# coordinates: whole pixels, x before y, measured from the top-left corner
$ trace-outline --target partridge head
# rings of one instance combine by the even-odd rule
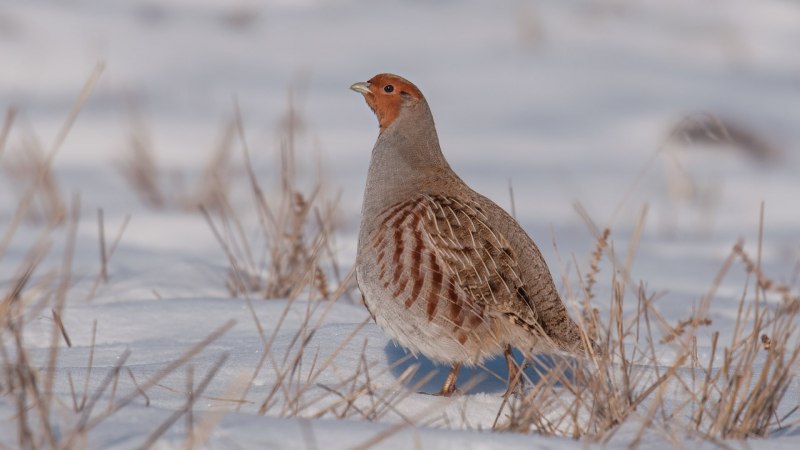
[[[364,94],[367,103],[377,117],[381,130],[385,129],[397,119],[402,109],[411,107],[425,100],[418,88],[408,81],[401,77],[389,74],[379,74],[368,81],[353,84],[350,89]]]

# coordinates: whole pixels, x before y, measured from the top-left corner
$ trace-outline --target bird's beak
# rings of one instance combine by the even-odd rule
[[[359,82],[354,84],[349,88],[352,90],[366,95],[367,94],[371,94],[370,87],[371,86],[369,82]]]

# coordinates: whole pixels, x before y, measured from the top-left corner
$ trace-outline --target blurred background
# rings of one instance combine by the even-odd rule
[[[295,149],[298,178],[321,176],[329,198],[339,196],[337,222],[343,234],[336,245],[348,265],[352,261],[362,190],[378,124],[361,97],[347,88],[380,72],[394,72],[417,84],[431,104],[445,154],[458,173],[476,189],[511,210],[510,184],[513,188],[514,211],[553,262],[553,239],[565,254],[590,251],[595,238],[573,206],[579,202],[599,228],[608,226],[624,241],[638,221],[643,205],[648,206],[645,255],[654,256],[640,270],[658,274],[667,258],[679,259],[672,276],[693,276],[692,254],[715,267],[737,237],[756,235],[760,203],[766,202],[767,257],[787,279],[800,256],[800,156],[800,57],[800,2],[785,0],[638,1],[632,0],[509,1],[291,0],[257,1],[171,0],[154,1],[33,1],[0,3],[0,107],[16,109],[3,140],[0,221],[11,218],[34,159],[51,150],[79,94],[99,62],[104,68],[53,161],[53,179],[64,198],[79,191],[85,211],[103,208],[110,223],[119,224],[126,215],[134,216],[122,244],[144,248],[173,248],[190,253],[220,251],[203,221],[189,218],[204,178],[224,176],[226,185],[246,184],[241,142],[231,128],[238,109],[255,171],[266,186],[274,186],[280,172],[279,151],[290,139]],[[185,191],[190,199],[173,208],[169,197]]]
[[[800,0],[339,0],[0,0],[0,290],[0,365],[0,417],[0,447],[16,433],[21,449],[30,440],[54,447],[142,447],[141,437],[167,431],[166,446],[191,448],[209,438],[220,446],[314,447],[319,442],[368,447],[401,430],[409,444],[385,446],[440,448],[514,441],[510,434],[466,435],[433,431],[442,444],[429,446],[431,434],[407,424],[459,429],[538,429],[575,438],[567,423],[589,417],[588,436],[607,446],[664,443],[727,445],[717,438],[770,435],[742,445],[797,447],[797,363],[789,362],[800,279]],[[547,363],[556,375],[540,377],[524,402],[501,400],[505,376],[489,377],[476,396],[457,396],[441,420],[431,415],[436,398],[412,393],[439,388],[411,384],[435,366],[424,358],[418,373],[364,311],[352,276],[363,189],[378,123],[361,96],[348,86],[389,71],[415,82],[432,107],[445,157],[467,183],[513,213],[539,246],[573,317],[608,319],[610,340],[631,359],[600,358],[599,371],[610,379],[586,382],[580,365]],[[591,441],[553,441],[524,436],[518,445],[584,446]],[[251,414],[315,418],[318,406],[325,419],[271,422]],[[238,324],[217,342],[206,335],[230,318]],[[387,421],[374,429],[362,420],[331,423],[329,417]],[[241,408],[224,419],[215,412]]]

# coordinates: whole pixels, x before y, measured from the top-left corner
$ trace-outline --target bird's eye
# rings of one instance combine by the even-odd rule
[[[390,93],[394,91],[394,86],[392,85],[387,85],[384,87],[384,91],[387,93]]]

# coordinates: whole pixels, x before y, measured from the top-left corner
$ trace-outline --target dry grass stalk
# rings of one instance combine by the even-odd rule
[[[517,219],[515,200],[513,186],[511,178],[509,178],[508,181],[508,185],[510,202],[510,206],[511,214],[514,219]]]
[[[353,371],[347,371],[339,377],[339,381],[330,385],[320,383],[320,377],[339,371],[335,365],[344,350],[351,346],[369,319],[360,323],[345,337],[341,339],[331,353],[323,357],[312,346],[312,339],[336,302],[305,302],[305,314],[300,325],[282,355],[276,354],[273,346],[274,340],[289,310],[298,308],[298,300],[289,300],[270,337],[263,337],[264,351],[251,379],[255,379],[263,364],[268,362],[271,366],[273,385],[260,405],[259,413],[282,417],[310,417],[357,418],[370,421],[382,420],[386,415],[392,413],[403,420],[406,426],[418,424],[415,419],[406,417],[396,407],[431,379],[436,373],[428,373],[409,388],[404,387],[416,373],[419,365],[408,368],[402,375],[387,386],[376,387],[375,379],[384,376],[408,359],[403,358],[377,372],[373,368],[380,362],[367,359],[367,342],[363,342],[357,364]],[[334,299],[341,298],[348,283],[342,283],[332,295]],[[352,270],[344,280],[349,282],[353,275]],[[257,327],[261,328],[258,318],[254,316]],[[245,388],[242,399],[249,389]]]
[[[699,221],[699,229],[707,233],[711,231],[714,221],[714,213],[719,206],[722,199],[723,184],[717,177],[704,175],[706,169],[697,164],[690,165],[692,159],[686,159],[696,147],[703,148],[718,147],[727,150],[732,149],[760,164],[775,163],[781,160],[781,153],[745,124],[721,118],[705,111],[686,115],[670,131],[662,146],[664,158],[664,169],[667,193],[672,204],[672,211],[668,213],[665,220],[670,228],[674,231],[681,205],[691,206]]]
[[[766,308],[748,308],[748,313],[742,319],[752,323],[752,330],[740,339],[733,339],[729,345],[723,349],[722,367],[714,371],[708,369],[702,390],[705,394],[698,403],[698,414],[694,422],[696,429],[704,435],[731,439],[740,439],[750,437],[763,437],[772,431],[783,428],[785,419],[779,418],[777,413],[784,394],[792,382],[800,362],[800,348],[796,340],[798,313],[778,314]]]
[[[150,406],[150,399],[146,392],[139,385],[133,373],[130,368],[126,368],[127,372],[137,391],[145,400],[145,406],[148,407]]]
[[[670,133],[670,139],[679,140],[686,144],[701,144],[730,145],[740,150],[757,161],[765,162],[774,161],[780,157],[780,153],[749,127],[731,120],[722,118],[710,113],[701,112],[691,114],[682,119],[673,129]]]
[[[16,116],[16,109],[13,107],[9,107],[6,112],[5,119],[4,117],[3,125],[0,129],[0,160],[5,152],[6,144],[13,123]]]
[[[326,270],[331,270],[337,275],[341,272],[331,244],[335,230],[335,216],[338,200],[326,201],[319,166],[311,188],[306,192],[301,190],[296,168],[296,135],[299,125],[292,101],[283,126],[283,135],[279,157],[280,179],[277,195],[268,196],[256,177],[250,158],[241,118],[237,109],[236,128],[245,154],[245,167],[250,185],[250,190],[258,217],[259,236],[257,242],[245,232],[245,220],[234,208],[226,196],[217,197],[216,221],[203,205],[201,209],[213,232],[226,254],[231,268],[226,284],[232,295],[247,295],[254,293],[263,298],[296,298],[302,293],[327,300],[334,299]],[[259,257],[254,256],[254,250],[262,249]]]
[[[151,434],[140,448],[143,449],[149,449],[155,444],[159,437],[165,433],[168,429],[184,415],[191,416],[191,410],[194,405],[195,399],[202,394],[216,375],[219,370],[226,361],[228,357],[227,353],[221,355],[208,371],[196,388],[188,390],[190,393],[185,404],[181,409],[177,410],[172,414]],[[192,430],[191,421],[188,430]]]
[[[100,272],[100,277],[105,283],[108,279],[107,258],[105,235],[104,216],[102,207],[98,211],[98,220],[99,242],[99,247],[101,267]]]
[[[55,309],[51,309],[54,321],[60,330],[65,342],[68,347],[72,347],[71,340],[64,325],[60,314]]]
[[[84,425],[83,429],[88,430],[92,429],[104,420],[129,404],[140,395],[139,391],[146,391],[157,384],[166,377],[171,374],[184,365],[213,342],[217,340],[235,325],[235,321],[231,320],[216,329],[205,338],[180,355],[173,361],[161,369],[144,383],[140,384],[139,388],[123,397],[110,409],[91,418],[87,414],[83,421]]]
[[[6,174],[16,187],[22,188],[21,196],[24,196],[26,189],[31,189],[33,200],[27,211],[25,218],[34,223],[44,223],[53,226],[60,224],[65,218],[67,210],[59,184],[53,171],[51,163],[46,156],[42,146],[29,130],[19,149],[11,151],[3,166]],[[36,184],[29,186],[30,180],[39,180]]]
[[[53,404],[52,385],[55,370],[48,366],[42,371],[31,362],[23,337],[26,323],[38,314],[44,306],[33,294],[28,294],[29,288],[34,288],[46,298],[56,302],[51,311],[54,318],[51,336],[57,348],[59,338],[63,336],[69,343],[69,338],[60,319],[63,314],[62,302],[64,289],[63,281],[60,286],[49,284],[56,291],[44,293],[35,286],[29,287],[29,283],[38,266],[49,251],[50,246],[46,244],[47,240],[43,237],[33,245],[27,258],[21,263],[18,275],[11,284],[10,288],[4,295],[0,315],[0,343],[3,371],[0,383],[6,390],[5,394],[15,399],[17,409],[18,431],[17,437],[20,448],[38,448],[45,446],[56,447],[57,440],[52,423],[53,418],[51,412]],[[66,269],[60,274],[63,280],[68,280],[67,272],[72,255],[70,244],[64,253]],[[70,243],[74,243],[76,229],[74,213],[71,228],[67,238]],[[57,351],[51,351],[48,356],[48,364],[57,361]]]
[[[677,325],[670,330],[669,334],[660,340],[660,343],[663,344],[671,342],[686,332],[687,327],[695,329],[701,326],[708,326],[712,324],[711,320],[707,318],[702,318],[692,317],[692,318],[679,321]]]
[[[710,370],[716,348],[716,339],[708,366],[699,411],[694,420],[695,429],[706,436],[740,439],[750,437],[764,437],[771,431],[784,428],[786,419],[798,409],[796,408],[781,419],[777,414],[784,394],[791,384],[800,365],[800,347],[797,324],[800,309],[782,307],[770,308],[766,302],[767,292],[779,293],[784,304],[793,298],[788,289],[776,285],[761,272],[761,252],[763,236],[764,206],[762,202],[759,221],[758,252],[755,264],[746,253],[742,242],[736,242],[728,260],[737,255],[743,262],[748,274],[756,277],[754,305],[746,307],[746,289],[740,300],[735,331],[729,345],[723,349],[723,365],[715,374]],[[747,323],[751,328],[751,332],[745,332]],[[800,421],[795,421],[793,426],[797,426]]]
[[[797,301],[800,297],[793,295],[789,285],[779,283],[768,277],[762,271],[759,264],[755,263],[745,251],[743,247],[743,243],[740,242],[735,245],[733,250],[742,262],[747,272],[754,275],[756,279],[757,289],[778,294],[787,306]]]
[[[626,283],[612,274],[611,308],[596,340],[604,351],[583,359],[559,355],[546,359],[535,355],[528,358],[528,364],[536,371],[537,381],[525,394],[502,405],[493,429],[500,431],[532,432],[607,442],[621,425],[632,420],[641,421],[641,426],[631,446],[641,441],[645,428],[652,427],[663,430],[672,441],[682,436],[696,436],[723,446],[724,440],[766,436],[775,430],[800,426],[800,420],[788,421],[798,408],[779,416],[781,403],[800,366],[800,348],[797,325],[800,309],[767,306],[765,294],[771,291],[786,300],[788,290],[775,288],[760,271],[759,258],[754,264],[738,242],[735,246],[692,317],[671,326],[654,307],[655,295],[647,293],[641,284],[637,292],[637,307],[627,316],[623,314]],[[719,286],[737,257],[742,260],[748,273],[756,278],[756,289],[764,292],[750,304],[746,289],[740,300],[739,311],[731,341],[725,346],[720,345],[718,331],[712,334],[710,355],[706,361],[697,355],[698,329],[713,325],[708,316],[709,308]],[[660,342],[670,344],[671,362],[664,364],[657,355],[654,325],[668,333]],[[608,251],[614,274],[629,273],[632,254],[627,255],[626,270],[618,270],[611,244]],[[684,398],[680,403],[668,402],[667,392],[672,392],[671,398]],[[594,316],[592,310],[584,310],[584,316]]]
[[[147,129],[141,121],[134,120],[129,142],[128,154],[120,165],[121,173],[139,196],[141,201],[147,206],[158,209],[163,208],[167,202],[162,192],[160,171],[157,164],[152,139]]]
[[[220,409],[215,410],[206,411],[200,419],[194,423],[193,427],[187,430],[187,436],[183,448],[189,450],[207,447],[206,443],[210,438],[216,427],[227,411]],[[247,379],[241,374],[228,382],[228,386],[224,392],[223,397],[228,398],[234,397],[236,392],[240,392],[247,383]]]
[[[597,241],[595,249],[592,255],[589,271],[586,276],[586,285],[585,289],[586,297],[586,301],[590,301],[594,296],[592,292],[592,288],[596,282],[599,269],[599,264],[604,250],[608,245],[608,241],[610,234],[610,228],[605,228]]]
[[[152,209],[173,209],[192,212],[201,204],[210,209],[217,209],[219,198],[228,198],[231,182],[236,172],[231,160],[232,148],[234,137],[234,125],[230,120],[224,125],[221,135],[202,172],[189,187],[185,181],[190,177],[184,172],[169,173],[160,166],[157,160],[154,140],[143,120],[134,113],[132,121],[130,137],[126,155],[118,165],[119,171],[144,204]]]
[[[135,398],[141,395],[165,377],[175,371],[233,325],[229,322],[142,384],[135,383],[136,389],[117,401],[113,401],[118,375],[129,356],[129,352],[122,354],[117,363],[95,389],[90,389],[89,384],[93,363],[96,323],[94,328],[86,375],[80,400],[75,392],[71,374],[66,373],[72,394],[72,415],[58,409],[60,400],[55,396],[53,387],[57,378],[58,356],[61,346],[57,343],[60,338],[69,339],[61,320],[67,289],[70,284],[71,248],[77,228],[74,213],[64,261],[60,270],[61,283],[50,283],[51,292],[47,292],[37,286],[29,286],[29,282],[43,258],[43,250],[31,251],[31,259],[22,261],[17,279],[2,296],[3,300],[0,317],[0,383],[2,394],[13,400],[16,405],[17,441],[20,448],[71,448],[86,440],[87,433],[94,427],[127,405]],[[37,317],[41,308],[37,296],[41,296],[53,303],[51,310],[54,315],[53,328],[51,334],[53,342],[44,367],[39,367],[30,357],[23,338],[26,325],[31,319]],[[106,410],[93,414],[98,402],[112,386],[111,403]],[[35,292],[27,293],[35,287]]]
[[[404,430],[424,422],[425,418],[434,415],[437,411],[441,411],[454,401],[455,397],[442,397],[441,401],[433,403],[402,422],[398,423],[352,447],[351,450],[367,450],[379,444],[385,440]],[[474,378],[463,384],[462,388],[467,392],[475,387],[479,380]],[[413,389],[418,389],[425,383],[419,382]]]
[[[96,322],[94,325],[87,369],[80,400],[71,373],[61,374],[58,370],[61,338],[70,346],[71,341],[62,319],[69,289],[72,284],[71,268],[75,248],[80,208],[78,198],[74,198],[66,228],[66,238],[62,264],[50,272],[38,275],[39,281],[31,282],[41,263],[51,250],[50,227],[45,228],[22,261],[16,274],[4,292],[0,293],[0,392],[16,406],[17,443],[20,448],[32,449],[47,448],[72,448],[85,445],[88,433],[94,427],[123,408],[162,379],[183,365],[234,324],[229,322],[142,384],[135,383],[136,389],[120,399],[114,399],[119,375],[130,353],[122,353],[117,363],[97,386],[91,389],[89,384],[93,366],[94,346],[96,335]],[[30,356],[24,338],[26,325],[41,316],[48,308],[52,315],[51,344],[43,365],[34,362]],[[71,406],[66,406],[55,393],[55,381],[62,376],[66,377],[72,397]],[[94,414],[97,404],[103,396],[109,397],[109,407],[103,411]]]
[[[36,170],[28,174],[30,177],[24,180],[22,185],[27,186],[20,198],[17,209],[4,237],[0,242],[0,254],[4,253],[12,237],[22,222],[29,217],[29,212],[34,206],[34,197],[42,190],[42,186],[48,186],[44,192],[51,202],[56,201],[53,197],[55,194],[54,190],[57,186],[54,181],[51,170],[53,161],[66,138],[104,70],[104,65],[101,61],[93,69],[60,129],[46,153],[42,151],[41,158],[32,160]],[[4,149],[7,136],[10,131],[15,114],[15,110],[11,109],[7,114],[2,134],[2,148]],[[65,210],[63,209],[45,210],[43,216],[49,218],[48,223],[52,225],[59,223]],[[27,142],[38,150],[38,144],[34,140]]]
[[[100,260],[101,268],[89,294],[88,293],[87,300],[92,300],[101,284],[107,282],[108,278],[108,265],[131,219],[131,214],[126,215],[114,239],[110,248],[106,251],[104,224],[102,209],[98,209],[99,242]]]

